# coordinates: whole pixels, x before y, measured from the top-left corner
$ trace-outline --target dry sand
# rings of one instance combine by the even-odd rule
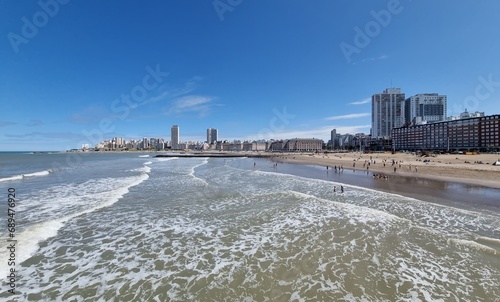
[[[321,153],[317,154],[295,153],[279,154],[272,159],[283,162],[327,166],[332,169],[336,166],[342,166],[346,169],[367,171],[375,173],[381,173],[388,176],[389,178],[397,176],[410,176],[431,179],[435,179],[450,182],[456,182],[495,188],[500,188],[500,166],[494,166],[493,163],[500,159],[500,154],[478,154],[474,155],[456,154],[434,155],[427,157],[422,157],[409,153],[401,153],[391,154],[391,152],[381,153],[363,153],[355,152],[351,153]],[[428,163],[423,161],[428,159]],[[393,171],[396,166],[396,172]],[[395,164],[392,163],[394,159]]]

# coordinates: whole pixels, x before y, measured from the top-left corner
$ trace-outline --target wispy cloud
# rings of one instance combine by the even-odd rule
[[[18,124],[14,122],[10,122],[0,121],[0,127],[9,126],[9,125],[13,125]]]
[[[366,117],[371,115],[371,113],[354,113],[356,114],[351,114],[335,116],[325,118],[325,120],[331,120],[329,121],[339,120],[352,119],[357,118]]]
[[[197,113],[201,116],[206,116],[209,112],[211,107],[216,105],[212,103],[213,97],[205,96],[192,95],[188,95],[180,98],[174,101],[172,105],[166,110],[165,114],[175,114],[189,112],[193,112]]]
[[[69,118],[69,119],[72,123],[79,124],[93,124],[97,123],[105,117],[109,116],[108,112],[105,108],[101,106],[92,105],[79,112],[72,114]]]
[[[139,103],[132,101],[133,106],[130,105],[130,101],[125,101],[121,100],[121,105],[127,105],[130,112],[134,111],[134,118],[140,117],[141,118],[150,118],[152,115],[141,115],[138,107],[144,106],[153,103],[163,101],[167,102],[188,94],[194,91],[198,82],[202,80],[202,78],[198,76],[194,76],[177,87],[170,87],[166,84],[159,87],[154,91],[148,92],[148,98]],[[78,112],[71,115],[69,119],[72,123],[79,124],[94,124],[99,123],[103,118],[114,120],[114,119],[123,118],[118,115],[111,112],[109,107],[113,106],[111,101],[108,106],[100,105],[91,105]]]
[[[14,139],[20,139],[24,140],[28,139],[33,140],[41,140],[52,139],[65,141],[69,141],[73,142],[77,140],[81,140],[85,139],[85,136],[81,134],[70,132],[40,132],[37,131],[28,133],[20,134],[7,134],[4,136]]]
[[[27,124],[26,122],[26,126],[33,127],[39,126],[44,124],[41,120],[35,119],[31,119]]]
[[[384,54],[377,57],[372,57],[366,58],[362,60],[357,62],[354,62],[351,64],[355,65],[360,63],[373,62],[371,61],[385,60],[389,58],[389,56]]]
[[[202,80],[202,78],[198,76],[194,76],[194,77],[190,79],[185,82],[183,87],[177,88],[172,88],[168,89],[165,87],[160,87],[161,92],[157,95],[151,97],[143,101],[140,105],[152,103],[160,101],[167,99],[170,99],[182,96],[190,93],[194,91],[196,87],[198,82]]]
[[[371,102],[371,98],[364,98],[366,99],[362,99],[362,100],[349,103],[351,105],[359,105],[366,104]]]

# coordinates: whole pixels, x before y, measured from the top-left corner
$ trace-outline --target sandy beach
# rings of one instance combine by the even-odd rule
[[[423,157],[408,153],[401,153],[391,154],[391,152],[379,153],[366,153],[354,152],[352,153],[321,153],[317,154],[295,153],[289,153],[276,155],[273,160],[280,162],[315,165],[323,166],[333,170],[335,166],[339,167],[342,166],[346,170],[352,170],[385,175],[389,179],[400,176],[439,180],[449,182],[454,182],[500,189],[500,166],[494,166],[493,163],[500,159],[500,154],[477,154],[473,155],[457,154],[448,154],[432,155],[427,157]]]

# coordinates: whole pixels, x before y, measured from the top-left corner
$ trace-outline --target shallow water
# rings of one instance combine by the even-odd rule
[[[364,300],[421,301],[495,301],[500,294],[500,213],[451,207],[332,181],[333,178],[318,179],[287,174],[283,165],[274,170],[270,161],[258,160],[254,170],[253,159],[161,158],[141,157],[137,154],[90,154],[76,166],[62,164],[48,174],[1,182],[4,187],[15,187],[19,195],[17,219],[21,222],[17,234],[20,249],[16,301],[287,301],[359,301]],[[334,186],[344,185],[345,193],[333,192]],[[64,162],[65,154],[53,155],[55,161]],[[310,168],[295,166],[302,174]],[[5,273],[6,263],[1,262],[0,267]],[[2,291],[1,297],[11,297]]]

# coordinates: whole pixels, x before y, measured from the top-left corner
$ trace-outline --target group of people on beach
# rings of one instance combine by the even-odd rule
[[[339,172],[339,173],[344,171],[344,169],[343,165],[339,165],[341,166],[336,167],[338,166],[334,166],[334,169],[335,173]],[[326,166],[327,171],[328,171],[330,167],[328,166]]]
[[[373,178],[383,179],[387,180],[388,178],[388,176],[382,173],[374,173],[373,176]]]

